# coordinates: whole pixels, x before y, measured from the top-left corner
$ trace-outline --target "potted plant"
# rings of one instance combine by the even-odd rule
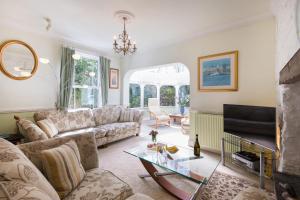
[[[182,97],[181,96],[178,100],[178,102],[177,102],[180,107],[180,111],[181,115],[183,115],[185,110],[185,107],[187,107],[189,103],[190,99],[189,95],[186,96]]]

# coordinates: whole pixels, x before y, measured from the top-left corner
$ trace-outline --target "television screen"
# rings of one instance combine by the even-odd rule
[[[266,107],[256,106],[240,105],[224,104],[223,108],[224,122],[224,132],[230,133],[249,140],[272,149],[275,147],[276,131],[276,109],[273,107]]]

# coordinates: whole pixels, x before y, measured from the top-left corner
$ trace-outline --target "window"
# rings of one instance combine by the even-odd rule
[[[183,85],[179,87],[179,98],[183,98],[189,96],[190,94],[190,86],[188,85]],[[190,105],[190,104],[188,101],[187,107],[191,106]]]
[[[99,61],[97,57],[79,53],[81,56],[79,60],[75,60],[75,65],[74,78],[72,98],[70,107],[75,108],[93,108],[98,106],[99,95],[100,93],[99,88],[100,90],[99,83]],[[75,53],[78,54],[78,52]]]
[[[129,92],[130,94],[129,93],[129,98],[130,108],[139,107],[141,106],[141,101],[140,103],[141,95],[141,89],[139,85],[137,84],[130,84]]]
[[[160,105],[163,106],[175,106],[175,87],[173,86],[161,86],[160,91]]]
[[[144,107],[148,107],[148,98],[156,98],[157,96],[157,87],[154,85],[145,85],[144,88]]]

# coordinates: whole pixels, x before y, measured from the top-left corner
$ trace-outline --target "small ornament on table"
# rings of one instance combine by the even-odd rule
[[[158,132],[154,130],[153,130],[148,134],[152,136],[152,141],[154,145],[157,144],[157,136]]]

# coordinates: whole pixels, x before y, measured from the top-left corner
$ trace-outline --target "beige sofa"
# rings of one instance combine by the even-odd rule
[[[142,112],[135,109],[125,108],[121,106],[104,106],[104,107],[92,109],[69,111],[51,110],[38,112],[34,114],[34,119],[36,122],[45,119],[49,119],[53,122],[59,133],[56,137],[62,137],[70,135],[84,133],[88,132],[90,133],[94,133],[96,140],[97,146],[99,146],[119,140],[125,138],[139,134],[142,118]],[[26,138],[26,132],[24,135],[24,131],[20,130]]]
[[[141,194],[133,194],[133,192],[129,185],[117,177],[111,172],[99,168],[99,163],[95,138],[93,134],[86,133],[80,134],[72,135],[61,138],[56,138],[28,143],[16,146],[3,139],[0,139],[0,199],[6,200],[13,199],[17,200],[22,199],[49,200],[59,200],[59,196],[52,186],[42,174],[42,164],[39,158],[39,152],[46,149],[54,148],[71,140],[71,139],[75,141],[79,150],[83,167],[86,172],[86,176],[76,189],[67,195],[64,199],[67,200],[112,200],[151,200],[151,198]]]

